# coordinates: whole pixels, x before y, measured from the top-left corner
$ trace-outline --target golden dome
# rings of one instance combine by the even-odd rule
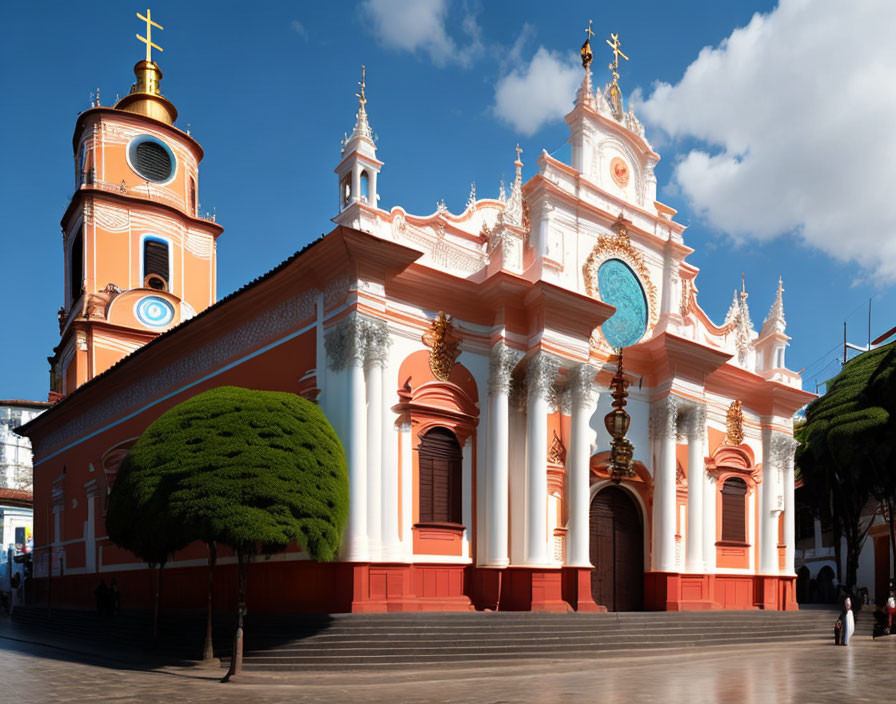
[[[163,76],[162,71],[156,63],[150,60],[142,60],[133,67],[137,81],[131,88],[129,94],[118,101],[114,107],[121,110],[143,115],[172,125],[177,118],[177,111],[173,104],[160,93],[160,83]]]

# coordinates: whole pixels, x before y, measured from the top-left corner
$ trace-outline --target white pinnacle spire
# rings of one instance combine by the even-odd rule
[[[760,336],[764,336],[769,333],[773,332],[784,333],[786,329],[786,323],[783,306],[783,279],[779,278],[778,286],[776,296],[771,306],[768,314],[763,324]]]
[[[507,201],[504,213],[504,222],[510,225],[521,226],[523,221],[522,173],[523,164],[521,160],[522,150],[517,143],[516,149],[517,157],[514,163],[515,169],[515,177],[512,185],[509,199]]]
[[[358,84],[360,88],[360,92],[355,94],[359,102],[359,106],[356,116],[356,121],[352,133],[342,142],[342,154],[345,154],[349,149],[349,145],[358,148],[360,140],[366,141],[373,150],[373,154],[375,154],[375,146],[373,133],[368,121],[368,117],[366,111],[366,67],[362,65],[362,79]]]

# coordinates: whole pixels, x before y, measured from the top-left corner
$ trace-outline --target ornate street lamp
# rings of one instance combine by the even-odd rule
[[[612,396],[614,400],[612,404],[613,410],[605,416],[605,425],[612,438],[609,471],[611,480],[618,483],[624,478],[634,476],[633,461],[634,445],[625,437],[630,424],[630,415],[624,410],[626,403],[628,382],[624,376],[622,348],[618,348],[617,357],[617,370],[611,382]]]

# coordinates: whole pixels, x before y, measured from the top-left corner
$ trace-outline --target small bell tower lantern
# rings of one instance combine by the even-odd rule
[[[376,158],[376,147],[373,133],[369,124],[366,109],[366,67],[362,65],[362,78],[358,83],[360,90],[356,95],[359,103],[355,126],[351,135],[346,135],[342,143],[342,160],[335,170],[338,180],[339,210],[340,214],[355,202],[378,208],[377,177],[383,163]]]

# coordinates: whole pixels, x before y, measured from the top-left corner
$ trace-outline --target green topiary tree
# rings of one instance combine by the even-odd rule
[[[348,513],[348,474],[343,448],[334,430],[318,406],[294,394],[221,387],[196,395],[169,410],[149,427],[133,450],[133,462],[150,465],[166,480],[167,514],[189,537],[209,543],[210,574],[213,567],[216,541],[229,546],[236,553],[239,569],[238,623],[230,674],[238,671],[241,661],[247,566],[254,555],[282,550],[295,542],[314,560],[331,561],[337,554]],[[212,603],[210,599],[205,653],[209,653]]]
[[[820,514],[829,509],[834,524],[835,546],[839,548],[839,533],[846,538],[846,586],[855,588],[859,554],[872,522],[863,519],[863,511],[871,496],[889,507],[891,540],[893,536],[893,509],[896,502],[896,424],[896,342],[851,359],[828,385],[827,392],[807,407],[805,424],[798,431],[797,438],[802,443],[797,452],[797,463],[804,482]]]
[[[114,543],[132,552],[149,565],[151,573],[157,567],[153,604],[153,637],[157,639],[161,596],[163,568],[171,555],[193,540],[184,530],[183,526],[171,520],[167,509],[170,489],[174,483],[171,473],[151,460],[146,462],[146,455],[152,451],[151,443],[141,438],[125,458],[120,466],[117,478],[110,493],[106,517],[107,534]]]

